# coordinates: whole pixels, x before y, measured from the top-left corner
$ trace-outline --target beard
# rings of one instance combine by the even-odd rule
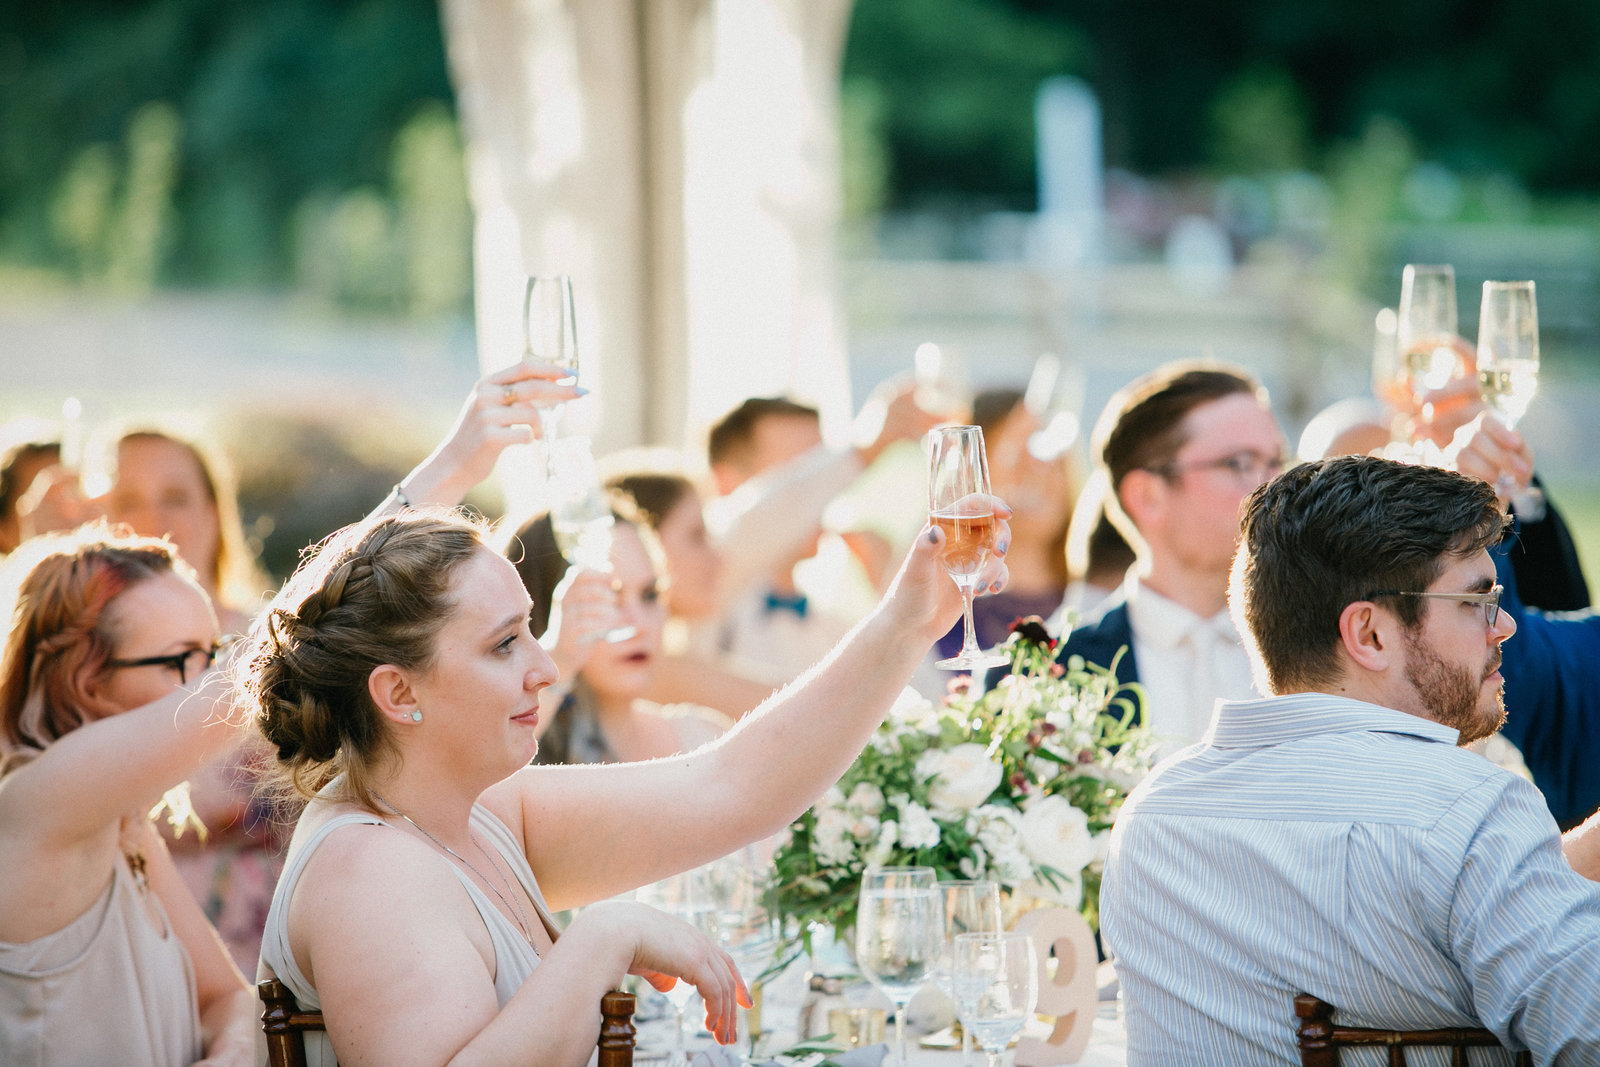
[[[1431,644],[1421,638],[1408,636],[1406,677],[1435,721],[1459,732],[1458,746],[1466,746],[1493,735],[1503,725],[1506,715],[1503,700],[1503,687],[1497,688],[1488,707],[1482,707],[1482,683],[1498,668],[1501,658],[1497,648],[1493,660],[1481,674],[1475,677],[1470,669],[1451,664],[1439,656]]]

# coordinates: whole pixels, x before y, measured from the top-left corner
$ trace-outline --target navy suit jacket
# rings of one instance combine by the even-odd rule
[[[1516,622],[1519,630],[1502,645],[1506,721],[1501,733],[1517,747],[1558,824],[1564,829],[1576,824],[1600,807],[1600,617],[1593,613],[1546,614],[1525,607],[1519,596],[1516,576],[1508,557],[1516,542],[1511,538],[1493,551],[1498,579],[1505,588],[1501,606]]]
[[[1118,682],[1124,685],[1139,682],[1133,647],[1133,641],[1126,601],[1120,600],[1102,614],[1097,622],[1073,629],[1059,647],[1056,660],[1063,664],[1074,655],[1080,656],[1088,663],[1103,667],[1109,667],[1119,651],[1126,649],[1117,665],[1116,674]],[[1011,670],[1008,666],[993,669],[986,678],[986,688],[991,688]],[[1133,723],[1141,721],[1143,709],[1136,707]]]

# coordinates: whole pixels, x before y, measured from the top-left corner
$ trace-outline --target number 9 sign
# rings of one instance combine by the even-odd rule
[[[1017,932],[1027,934],[1033,939],[1041,971],[1037,1013],[1056,1018],[1051,1034],[1043,1039],[1024,1036],[1018,1042],[1015,1059],[1016,1067],[1049,1067],[1077,1063],[1086,1050],[1098,1005],[1096,974],[1098,956],[1092,932],[1079,911],[1063,908],[1046,908],[1027,912],[1014,924]],[[1057,962],[1053,975],[1048,965],[1052,955]]]

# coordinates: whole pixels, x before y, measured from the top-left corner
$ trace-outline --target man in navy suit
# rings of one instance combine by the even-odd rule
[[[1106,601],[1099,615],[1073,630],[1059,651],[1062,659],[1077,655],[1092,663],[1108,665],[1120,649],[1127,648],[1117,668],[1120,681],[1141,683],[1146,693],[1145,715],[1171,751],[1198,739],[1205,731],[1216,698],[1243,699],[1255,696],[1248,661],[1227,609],[1229,570],[1239,535],[1239,508],[1252,491],[1282,470],[1285,444],[1260,383],[1239,368],[1210,362],[1186,361],[1167,364],[1133,382],[1112,397],[1096,426],[1091,445],[1100,476],[1108,480],[1107,513],[1138,556],[1123,587]]]

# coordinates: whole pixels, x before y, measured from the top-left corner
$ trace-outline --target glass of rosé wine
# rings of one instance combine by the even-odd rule
[[[979,426],[939,427],[930,432],[929,499],[930,520],[944,531],[946,544],[939,560],[961,592],[964,603],[964,634],[962,650],[955,656],[935,663],[939,669],[975,671],[1005,664],[1007,657],[977,647],[972,611],[972,603],[979,575],[994,549],[997,524],[993,512],[984,440]]]

